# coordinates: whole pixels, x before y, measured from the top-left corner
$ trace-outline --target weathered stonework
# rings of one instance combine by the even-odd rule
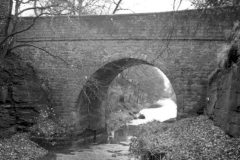
[[[16,40],[18,44],[29,43],[45,49],[53,55],[50,55],[38,49],[27,47],[18,50],[26,60],[32,61],[35,67],[45,72],[50,82],[50,86],[53,90],[53,95],[57,113],[67,119],[69,118],[75,120],[78,115],[76,113],[78,107],[76,103],[81,90],[87,79],[98,69],[104,65],[120,58],[132,58],[141,59],[152,64],[162,70],[167,76],[171,82],[176,93],[178,109],[178,116],[184,116],[196,107],[202,107],[206,106],[207,77],[216,67],[216,54],[218,50],[225,42],[224,32],[230,30],[236,17],[240,13],[231,8],[224,8],[226,9],[199,11],[192,10],[186,11],[144,14],[122,15],[86,16],[78,17],[58,17],[54,18],[50,17],[39,18],[33,28],[19,35]],[[23,18],[21,26],[23,28],[29,25],[33,18]],[[63,62],[62,59],[67,62]]]
[[[37,118],[41,112],[46,112],[50,113],[50,106],[51,104],[48,95],[47,84],[42,77],[41,79],[38,72],[32,67],[30,63],[26,63],[17,56],[12,53],[13,55],[5,57],[4,61],[1,62],[0,69],[0,138],[4,137],[9,136],[16,131],[28,131],[29,127],[36,123]]]
[[[219,71],[214,79],[211,83],[208,90],[208,94],[210,99],[209,103],[207,107],[207,112],[206,112],[214,121],[215,125],[219,126],[220,127],[227,133],[232,136],[236,137],[240,137],[240,94],[239,96],[240,90],[240,78],[239,80],[240,74],[240,69],[238,65],[227,70],[223,70]]]

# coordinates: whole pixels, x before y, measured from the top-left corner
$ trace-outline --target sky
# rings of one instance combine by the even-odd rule
[[[182,0],[181,5],[179,7],[179,3],[181,0],[175,0],[175,8],[173,8],[174,4],[174,0],[123,0],[122,3],[122,7],[128,9],[132,10],[134,12],[129,11],[125,11],[117,12],[122,14],[127,13],[142,13],[157,12],[161,12],[177,10],[192,9],[191,4],[189,0]]]
[[[163,12],[177,10],[181,10],[190,9],[194,8],[191,5],[190,0],[124,0],[122,2],[122,8],[128,9],[130,10],[125,10],[119,11],[115,14],[120,14],[139,13],[144,13],[159,12]],[[33,15],[33,12],[26,12],[22,15],[25,16],[29,16]],[[24,5],[26,6],[22,6],[22,9],[27,8],[29,8],[29,5]],[[179,5],[179,2],[181,1],[181,5]],[[175,7],[175,8],[173,7],[174,5]],[[173,2],[175,1],[175,3]]]

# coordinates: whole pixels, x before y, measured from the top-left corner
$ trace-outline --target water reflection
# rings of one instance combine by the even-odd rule
[[[80,152],[94,152],[92,147],[95,146],[100,146],[110,144],[119,144],[123,145],[127,147],[129,145],[130,141],[129,141],[131,137],[135,135],[138,129],[138,126],[132,125],[125,125],[114,131],[112,131],[108,133],[101,134],[96,136],[96,143],[93,143],[92,138],[92,137],[87,141],[77,140],[79,141],[73,142],[71,146],[62,146],[56,147],[51,149],[47,155],[39,160],[71,160],[81,155]]]

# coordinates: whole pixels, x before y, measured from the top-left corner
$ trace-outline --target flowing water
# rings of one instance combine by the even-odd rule
[[[153,120],[157,120],[161,122],[173,119],[174,121],[177,114],[177,107],[174,101],[170,99],[161,99],[156,103],[161,107],[143,109],[140,113],[144,115],[146,119],[136,119],[116,130],[109,133],[97,135],[95,144],[93,138],[88,138],[85,144],[81,142],[77,141],[72,143],[69,147],[65,146],[60,148],[51,148],[49,154],[40,160],[129,160],[129,145],[130,143],[129,138],[134,135],[140,124],[144,124],[148,122]]]
[[[129,151],[129,146],[130,142],[129,138],[135,133],[136,129],[139,126],[129,125],[125,125],[120,128],[107,134],[102,134],[97,136],[96,141],[97,139],[96,143],[93,143],[93,139],[92,138],[86,139],[85,143],[81,142],[74,142],[70,145],[68,146],[64,146],[56,148],[50,148],[50,150],[48,154],[44,157],[39,160],[125,160],[136,159],[134,158],[130,158]]]

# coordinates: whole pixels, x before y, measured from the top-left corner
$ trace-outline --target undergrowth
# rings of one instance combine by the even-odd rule
[[[142,125],[138,133],[134,139],[133,137],[130,147],[130,152],[134,155],[143,157],[147,154],[153,155],[157,155],[161,154],[164,155],[162,159],[171,160],[180,160],[201,159],[208,160],[212,159],[229,160],[233,160],[240,159],[240,138],[231,138],[227,135],[218,127],[214,126],[212,121],[205,116],[200,116],[196,117],[193,117],[180,120],[173,123],[169,123],[151,122],[145,125]]]

